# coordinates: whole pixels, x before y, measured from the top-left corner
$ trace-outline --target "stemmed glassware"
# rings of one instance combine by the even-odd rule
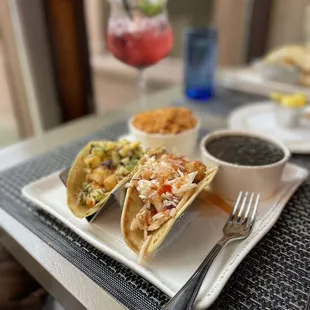
[[[173,45],[173,34],[168,19],[166,9],[166,0],[109,0],[111,9],[108,24],[107,35],[106,40],[109,51],[118,59],[124,63],[138,69],[138,84],[140,88],[140,99],[142,107],[145,107],[145,81],[143,77],[143,70],[148,67],[153,65],[167,56]]]

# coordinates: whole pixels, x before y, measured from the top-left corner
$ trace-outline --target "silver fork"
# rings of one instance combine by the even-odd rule
[[[224,235],[213,248],[192,276],[175,296],[164,306],[163,310],[188,310],[192,309],[197,295],[204,279],[211,265],[225,245],[232,241],[243,239],[247,238],[251,233],[254,223],[260,198],[260,194],[253,193],[249,194],[248,192],[244,193],[241,191],[238,196],[236,203],[230,216],[223,229]]]

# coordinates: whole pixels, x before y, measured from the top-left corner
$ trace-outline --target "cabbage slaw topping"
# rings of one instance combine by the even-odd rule
[[[155,156],[147,157],[145,162],[131,181],[126,186],[136,188],[140,198],[143,202],[143,206],[132,221],[130,229],[133,230],[139,229],[144,231],[144,239],[146,240],[149,232],[156,230],[164,223],[175,216],[180,208],[181,209],[190,197],[199,182],[204,178],[206,170],[206,166],[198,161],[190,161],[184,157],[169,154],[165,154],[156,160]]]

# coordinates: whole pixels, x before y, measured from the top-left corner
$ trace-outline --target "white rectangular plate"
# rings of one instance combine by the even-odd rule
[[[127,246],[122,238],[120,227],[121,210],[116,207],[109,208],[101,213],[91,225],[85,220],[81,220],[74,217],[66,206],[66,190],[59,178],[58,172],[30,184],[23,188],[23,195],[40,207],[55,216],[88,242],[105,253],[124,264],[151,282],[160,289],[170,296],[174,295],[184,284],[193,273],[218,240],[222,237],[222,228],[228,218],[228,213],[224,211],[223,204],[220,208],[208,199],[206,193],[202,193],[182,218],[178,221],[161,248],[151,261],[142,266],[137,264],[137,256]],[[198,309],[206,308],[213,303],[236,268],[243,259],[264,235],[270,230],[277,220],[286,203],[308,174],[307,170],[292,164],[287,164],[277,192],[271,199],[261,202],[253,232],[247,239],[229,244],[220,254],[211,267],[199,293],[197,305]]]

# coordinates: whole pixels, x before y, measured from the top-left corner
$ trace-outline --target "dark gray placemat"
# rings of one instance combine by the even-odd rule
[[[123,265],[94,248],[86,242],[55,218],[26,201],[21,196],[21,188],[28,183],[70,165],[78,150],[90,139],[113,139],[126,132],[126,119],[102,131],[59,148],[4,172],[0,176],[0,206],[86,274],[94,281],[109,292],[123,304],[130,309],[159,309],[167,302],[168,297],[148,282]],[[310,178],[308,178],[291,199],[274,227],[257,245],[243,261],[231,277],[220,296],[211,308],[219,310],[228,309],[283,309],[292,310],[305,308],[310,287]],[[293,159],[304,167],[310,168],[310,156],[298,156]]]
[[[96,133],[47,153],[27,162],[3,172],[0,177],[0,207],[10,214],[52,247],[87,275],[94,281],[109,292],[125,306],[130,309],[158,309],[168,300],[167,296],[151,284],[123,265],[99,251],[85,241],[58,220],[52,216],[28,202],[21,195],[21,190],[26,184],[39,178],[66,167],[69,167],[77,153],[89,140],[106,139],[116,139],[119,135],[124,134],[127,130],[126,120],[109,127],[106,131]]]

